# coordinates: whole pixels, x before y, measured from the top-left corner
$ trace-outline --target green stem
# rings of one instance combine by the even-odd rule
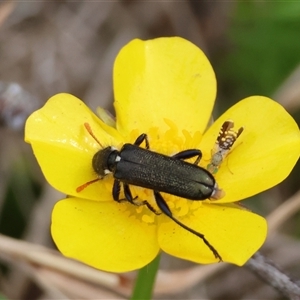
[[[144,267],[139,270],[134,289],[132,295],[130,299],[133,300],[149,300],[152,298],[152,294],[155,282],[156,275],[159,267],[160,255],[158,255],[154,260]]]

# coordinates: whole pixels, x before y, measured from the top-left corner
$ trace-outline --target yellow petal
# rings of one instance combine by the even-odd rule
[[[241,209],[234,205],[227,205],[204,204],[192,215],[179,221],[181,221],[191,228],[203,234],[210,244],[214,247],[222,258],[224,262],[229,262],[241,266],[258,250],[266,238],[267,226],[265,219],[251,212]],[[158,239],[162,250],[174,256],[200,263],[206,264],[207,263],[218,262],[211,250],[205,245],[202,239],[183,229],[172,221],[168,221],[160,224],[158,232]]]
[[[113,202],[99,202],[91,201],[75,198],[68,198],[57,203],[54,208],[52,216],[52,223],[51,230],[52,236],[58,248],[65,256],[76,259],[96,268],[107,271],[116,272],[124,272],[129,271],[143,267],[155,258],[159,250],[156,234],[156,226],[142,222],[131,214],[130,204],[121,204]]]
[[[234,145],[231,151],[223,162],[215,176],[219,186],[225,191],[226,196],[217,202],[228,202],[235,201],[246,198],[265,190],[281,182],[288,176],[298,159],[300,151],[300,134],[298,126],[292,117],[287,113],[283,107],[274,101],[268,98],[259,96],[254,96],[245,99],[239,102],[223,114],[212,126],[205,134],[201,143],[200,148],[205,149],[206,153],[204,156],[209,157],[219,131],[224,121],[233,119],[236,130],[244,125],[244,130]],[[204,159],[203,163],[208,164],[208,162]]]
[[[114,67],[114,78],[115,106],[117,118],[117,129],[125,136],[134,129],[138,129],[140,133],[148,133],[149,128],[158,126],[160,135],[169,128],[164,119],[172,121],[180,130],[184,129],[193,134],[197,131],[203,132],[211,115],[216,93],[216,82],[214,72],[208,60],[202,51],[190,42],[178,37],[162,38],[147,41],[133,40],[122,49],[116,59]]]
[[[120,144],[121,138],[114,128],[109,127],[96,117],[84,103],[75,97],[69,94],[59,94],[54,96],[46,103],[44,107],[32,114],[27,120],[25,130],[25,140],[31,144],[35,155],[47,180],[52,186],[66,194],[94,200],[105,200],[112,199],[111,194],[111,187],[112,179],[103,179],[91,185],[79,193],[76,192],[76,188],[98,177],[92,169],[92,161],[93,155],[102,148],[87,131],[84,125],[85,121],[89,124],[94,134],[104,147],[110,145],[117,146]]]

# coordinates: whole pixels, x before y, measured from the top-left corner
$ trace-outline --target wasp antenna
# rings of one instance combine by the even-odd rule
[[[80,192],[90,185],[98,181],[99,180],[101,179],[99,178],[97,178],[95,179],[85,183],[82,185],[76,188],[76,192],[80,193],[78,192]]]
[[[244,129],[244,127],[243,127],[239,128],[239,129],[237,133],[237,137],[235,138],[238,138],[243,131]]]
[[[93,132],[89,124],[90,123],[86,123],[85,121],[84,125],[89,134],[90,134],[101,147],[104,148],[102,144],[100,142],[96,137]]]

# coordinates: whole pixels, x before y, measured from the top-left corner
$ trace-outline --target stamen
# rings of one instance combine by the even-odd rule
[[[144,214],[142,217],[142,221],[149,224],[154,223],[154,219],[155,215],[153,213],[152,215]]]
[[[102,144],[100,142],[96,137],[93,132],[89,124],[90,123],[84,123],[84,125],[89,134],[91,135],[100,146],[102,148],[104,148]]]

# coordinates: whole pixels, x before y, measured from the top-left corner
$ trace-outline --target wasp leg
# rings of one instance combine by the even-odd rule
[[[195,157],[196,155],[197,157],[194,163],[196,166],[199,163],[202,157],[202,153],[201,150],[197,149],[190,149],[186,150],[179,152],[171,157],[183,160]]]
[[[200,233],[190,228],[175,218],[172,213],[166,202],[163,198],[159,192],[155,191],[154,190],[154,194],[156,202],[158,206],[163,213],[170,218],[177,224],[186,230],[190,232],[198,237],[200,237],[203,241],[208,247],[212,252],[214,254],[215,258],[219,259],[220,263],[222,260],[222,258],[217,251],[209,242],[202,233]]]

